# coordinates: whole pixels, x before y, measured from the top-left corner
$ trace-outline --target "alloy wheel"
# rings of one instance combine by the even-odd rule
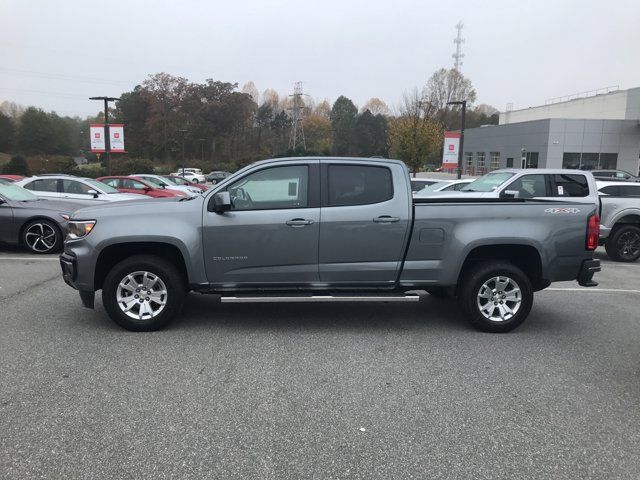
[[[506,276],[495,276],[484,282],[478,291],[477,296],[477,306],[482,315],[489,320],[496,322],[503,322],[511,320],[516,314],[520,308],[522,303],[522,294],[519,285],[512,279]]]
[[[636,231],[628,231],[623,233],[619,236],[617,244],[619,255],[625,259],[633,259],[640,255],[640,234]]]
[[[166,286],[164,282],[159,276],[147,271],[136,271],[125,276],[119,283],[116,291],[117,303],[122,312],[133,319],[140,320],[147,320],[158,316],[164,309],[166,305],[168,295]]]
[[[30,249],[39,253],[45,253],[51,251],[55,246],[57,242],[57,232],[52,226],[46,223],[34,223],[25,231],[25,242]]]

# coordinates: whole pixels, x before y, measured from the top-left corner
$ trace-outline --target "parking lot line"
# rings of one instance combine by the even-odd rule
[[[625,293],[635,293],[640,294],[640,290],[632,289],[622,289],[600,288],[586,288],[546,288],[545,291],[560,291],[583,292],[589,292],[610,293],[614,292]]]

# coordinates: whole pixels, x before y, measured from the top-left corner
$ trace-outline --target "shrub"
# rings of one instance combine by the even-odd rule
[[[151,160],[139,158],[117,157],[111,156],[111,175],[130,175],[134,173],[154,173],[154,168]]]
[[[26,161],[24,157],[20,156],[13,156],[9,161],[9,162],[2,167],[2,173],[7,174],[21,175],[28,176],[29,174],[29,169]]]
[[[77,172],[77,166],[71,157],[60,155],[36,155],[34,156],[27,157],[26,161],[31,174],[54,173],[54,174],[58,173],[69,174]]]
[[[91,163],[87,164],[78,166],[78,174],[84,176],[94,178],[100,177],[106,175],[106,169],[99,163]]]

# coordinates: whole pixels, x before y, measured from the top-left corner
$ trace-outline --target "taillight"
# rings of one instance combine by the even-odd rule
[[[586,250],[592,251],[596,249],[598,245],[600,226],[600,218],[596,213],[588,217],[586,244]]]

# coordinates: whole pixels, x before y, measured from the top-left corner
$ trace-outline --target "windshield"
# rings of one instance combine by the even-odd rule
[[[164,177],[166,178],[170,181],[178,185],[189,185],[189,182],[186,180],[180,177]]]
[[[88,184],[96,189],[101,192],[103,192],[109,194],[120,193],[118,190],[104,183],[91,179],[84,179],[84,183]]]
[[[6,185],[0,183],[0,195],[9,200],[16,201],[31,201],[38,200],[37,196],[29,191],[19,186],[15,185]]]
[[[490,173],[479,178],[465,186],[459,191],[476,192],[492,192],[514,175],[514,173]]]
[[[446,182],[438,182],[427,186],[419,191],[418,193],[429,192],[437,191],[441,188],[451,184],[453,182],[444,181]]]

